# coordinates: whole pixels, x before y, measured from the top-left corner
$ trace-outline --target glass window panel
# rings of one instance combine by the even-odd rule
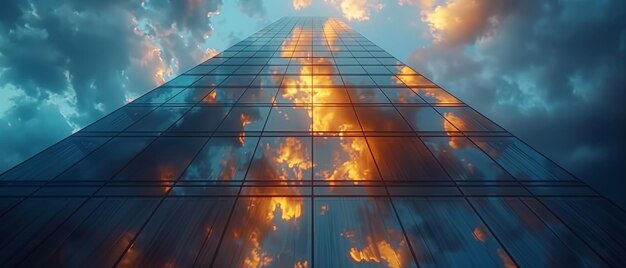
[[[422,103],[426,102],[418,96],[415,92],[408,88],[382,88],[383,93],[390,99],[392,103],[399,104]]]
[[[402,82],[399,82],[397,78],[395,76],[391,75],[372,75],[371,77],[375,82],[378,86],[384,87],[403,86]]]
[[[478,113],[472,109],[468,107],[438,107],[437,110],[449,121],[458,129],[462,131],[502,131],[502,129],[489,120]]]
[[[315,236],[314,243],[315,265],[322,267],[358,267],[362,266],[381,267],[417,267],[408,244],[404,237],[402,228],[398,222],[393,209],[387,198],[314,198],[314,226]]]
[[[339,86],[343,86],[344,84],[342,80],[342,77],[338,75],[325,75],[321,76],[317,75],[319,76],[313,76],[313,86],[318,87]]]
[[[182,86],[184,87],[189,86],[195,82],[203,76],[200,75],[181,75],[171,80],[164,85],[169,86]]]
[[[380,65],[381,63],[375,58],[356,58],[359,63],[359,64],[364,65]],[[354,52],[353,50],[353,54],[359,52]]]
[[[47,238],[69,217],[78,209],[84,200],[76,198],[29,198],[22,202],[16,207],[6,213],[3,217],[0,226],[0,233],[4,236],[0,243],[2,250],[0,255],[3,266],[10,267],[17,267],[28,255],[33,249]]]
[[[259,266],[282,267],[306,267],[312,263],[311,256],[312,229],[311,222],[311,198],[271,197],[262,197],[260,198],[240,198],[234,210],[229,226],[213,264],[216,267],[232,267],[257,266],[254,262],[259,261]],[[197,264],[204,267],[210,266],[211,261],[200,258]]]
[[[365,70],[360,66],[339,66],[338,68],[340,73],[343,74],[351,74],[362,75],[366,74]]]
[[[223,80],[227,78],[229,76],[223,75],[208,75],[204,76],[192,85],[197,86],[214,87],[220,84]]]
[[[183,91],[174,97],[169,100],[168,103],[177,103],[194,104],[199,102],[213,90],[213,87],[200,87],[198,88],[187,88]]]
[[[404,65],[400,61],[394,58],[377,58],[379,62],[385,65]]]
[[[0,176],[0,180],[50,180],[96,149],[110,138],[99,137],[70,137],[50,147],[38,154],[6,172]]]
[[[315,137],[313,142],[314,148],[314,161],[315,165],[314,170],[314,180],[344,181],[352,181],[357,184],[361,181],[380,180],[379,174],[366,141],[364,137]]]
[[[245,88],[223,88],[219,87],[221,88],[216,88],[212,91],[203,99],[202,98],[201,104],[212,105],[210,104],[222,105],[234,103],[237,101],[246,90]]]
[[[312,87],[308,84],[304,83],[300,84],[302,81],[297,80],[289,81],[288,82],[286,77],[283,85],[278,91],[275,103],[284,104],[307,104],[312,102]]]
[[[235,71],[234,74],[247,75],[255,75],[259,73],[262,70],[263,66],[242,66]]]
[[[411,88],[422,98],[429,103],[437,104],[450,103],[461,103],[460,101],[448,93],[443,90],[439,88],[416,87]]]
[[[313,68],[313,74],[316,75],[331,75],[338,74],[338,72],[337,67],[330,65],[315,65],[311,68]]]
[[[154,107],[130,107],[126,106],[119,109],[81,130],[82,131],[122,131],[133,123],[135,122],[154,109]]]
[[[395,76],[401,81],[408,86],[413,87],[434,86],[436,86],[434,84],[422,76],[420,75],[400,75],[400,74]]]
[[[232,75],[230,76],[220,83],[220,86],[239,86],[246,87],[250,85],[254,80],[257,77],[254,75]]]
[[[457,132],[458,130],[431,107],[398,107],[398,109],[404,118],[408,121],[412,128],[416,131],[434,131]]]
[[[311,119],[310,115],[311,111],[311,107],[272,107],[265,129],[265,131],[307,131],[311,130]]]
[[[174,96],[181,92],[185,88],[181,88],[175,87],[177,88],[157,88],[144,95],[138,99],[132,102],[135,104],[156,104],[163,103],[167,101]]]
[[[453,179],[458,180],[512,180],[513,178],[483,152],[474,145],[471,141],[464,137],[423,137],[423,141],[439,161]]]
[[[211,76],[221,75],[225,75],[226,76],[231,74],[240,67],[238,66],[234,66],[230,65],[230,66],[221,65],[214,69],[210,72]]]
[[[163,131],[170,127],[173,123],[177,121],[183,114],[190,109],[187,107],[158,107],[158,108],[127,129],[127,131]]]
[[[346,88],[347,92],[348,92],[353,103],[383,103],[390,104],[389,100],[383,93],[379,88]]]
[[[289,57],[271,57],[267,64],[270,65],[288,65],[290,61],[291,58]]]
[[[366,71],[368,74],[373,75],[381,74],[382,75],[387,74],[391,74],[392,72],[385,67],[383,66],[363,66],[363,67]]]
[[[364,75],[358,76],[360,75],[342,75],[343,80],[347,87],[348,86],[375,86],[376,84],[371,78],[370,76]]]
[[[483,150],[488,154],[499,164],[512,175],[516,178],[522,180],[575,180],[571,175],[548,159],[544,157],[517,139],[512,137],[476,137],[471,139]]]
[[[443,180],[448,180],[448,177],[427,148],[420,140],[414,137],[367,137],[368,141],[375,159],[382,174],[384,180]]]
[[[277,75],[261,75],[257,76],[250,86],[251,87],[277,87],[281,85],[283,79],[283,75]]]
[[[262,131],[269,113],[271,107],[234,107],[229,113],[220,126],[218,131],[234,132],[253,131]]]
[[[149,146],[122,170],[115,178],[115,180],[148,180],[156,182],[164,182],[176,180],[184,170],[208,138],[186,137],[160,137]],[[166,192],[170,188],[166,186],[162,189]]]
[[[220,124],[230,109],[230,107],[221,107],[194,107],[168,129],[171,132],[182,132],[189,131],[193,132],[200,131],[214,131]]]
[[[398,212],[400,220],[405,227],[409,241],[415,251],[419,266],[438,267],[464,266],[479,267],[493,267],[506,266],[501,259],[502,246],[498,242],[468,204],[461,198],[404,198],[393,200]]]
[[[335,61],[337,65],[359,65],[359,62],[354,58],[335,58]],[[336,55],[335,57],[337,57]]]
[[[311,180],[312,174],[311,170],[313,166],[311,153],[312,153],[311,137],[266,137],[260,139],[259,144],[245,180],[266,181],[294,181]]]
[[[307,69],[311,68],[310,66],[296,65],[290,65],[292,66],[288,66],[286,73],[286,74],[291,75],[297,75],[303,73],[304,70]]]
[[[265,66],[260,73],[260,75],[284,75],[288,66]]]
[[[153,198],[92,198],[74,212],[74,206],[66,206],[74,214],[57,229],[58,231],[51,235],[26,257],[21,264],[27,267],[44,267],[54,263],[54,266],[67,267],[91,267],[96,264],[108,267],[113,267],[119,259],[143,225],[150,217],[161,199]],[[56,211],[50,209],[57,203],[67,199],[55,198],[37,199],[46,203],[38,205],[36,210],[53,212],[57,218],[65,213],[56,214]],[[36,213],[37,217],[41,217],[40,213]]]
[[[248,88],[238,101],[237,104],[271,104],[274,102],[276,94],[278,90],[277,88]]]
[[[203,65],[199,65],[184,73],[187,74],[196,75],[203,74],[201,75],[207,74],[217,67],[215,66]]]
[[[97,150],[60,175],[56,180],[76,180],[99,181],[104,181],[108,180],[136,155],[144,149],[154,138],[136,137],[116,137],[102,146]]]
[[[352,107],[323,106],[318,107],[313,107],[313,131],[337,131],[341,132],[346,131],[361,131],[360,125]]]
[[[518,265],[525,267],[542,266],[548,263],[557,266],[596,266],[600,264],[588,257],[590,250],[584,253],[570,246],[579,242],[577,237],[570,233],[565,242],[554,233],[548,225],[543,221],[521,200],[517,198],[470,198],[471,202],[482,218],[504,245],[508,252]],[[563,226],[560,221],[550,222],[550,226]]]
[[[259,139],[255,137],[238,136],[240,137],[215,137],[211,138],[187,169],[181,179],[184,180],[242,180],[245,174]]]
[[[364,131],[411,131],[410,127],[394,107],[355,107],[355,109]]]
[[[223,216],[229,213],[234,202],[233,198],[168,198],[163,202],[135,240],[131,247],[121,259],[120,263],[130,267],[155,267],[167,264],[173,267],[188,267],[193,266],[198,255],[214,255],[218,243],[226,225],[227,218]]]
[[[626,222],[626,215],[623,210],[605,199],[600,197],[578,198],[552,198],[542,198],[543,203],[561,219],[591,247],[595,249],[610,265],[619,266],[626,261],[626,255],[622,254],[625,247],[626,235],[626,226],[622,223]]]
[[[347,104],[351,103],[349,96],[344,88],[319,88],[314,88],[313,102],[316,104],[325,104],[329,103],[342,104]]]

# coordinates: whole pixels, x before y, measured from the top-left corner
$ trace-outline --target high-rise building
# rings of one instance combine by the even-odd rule
[[[345,267],[376,266],[399,267],[472,266],[476,267],[607,266],[626,266],[626,213],[563,169],[337,19],[294,17],[280,20],[0,175],[0,266],[31,266],[252,267]]]

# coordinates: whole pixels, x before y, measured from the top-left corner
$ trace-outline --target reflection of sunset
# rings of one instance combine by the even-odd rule
[[[281,218],[287,221],[292,219],[292,218],[296,219],[300,217],[302,212],[302,203],[292,198],[282,197],[272,197],[271,200],[269,209],[271,210],[268,214],[268,220],[274,219],[274,214],[277,210],[281,210],[281,214],[282,214]]]
[[[387,263],[387,267],[397,268],[402,267],[402,258],[400,254],[394,250],[390,243],[384,240],[373,243],[371,238],[368,238],[369,244],[365,248],[361,249],[351,248],[349,253],[351,258],[356,262],[374,262],[379,263],[383,261]]]

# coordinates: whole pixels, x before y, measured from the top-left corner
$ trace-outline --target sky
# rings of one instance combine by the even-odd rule
[[[400,60],[406,63],[626,208],[626,166],[622,163],[626,149],[626,110],[623,103],[626,98],[626,0],[525,0],[290,0],[181,0],[107,1],[85,0],[48,1],[4,0],[0,5],[0,172],[6,170],[137,97],[225,49],[283,16],[333,16],[343,20],[356,30]]]

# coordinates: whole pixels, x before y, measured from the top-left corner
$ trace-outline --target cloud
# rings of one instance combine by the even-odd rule
[[[295,11],[296,10],[300,10],[307,7],[311,6],[312,2],[312,0],[292,0],[292,5]]]
[[[3,102],[0,117],[0,140],[12,143],[1,145],[0,158],[0,172],[83,126],[90,123],[157,85],[214,54],[204,43],[211,34],[211,17],[219,13],[220,1],[184,1],[173,3],[163,0],[130,3],[116,0],[112,1],[63,1],[39,2],[5,1],[1,12],[0,27],[0,89],[12,93],[12,100]]]
[[[473,41],[477,38],[487,35],[489,29],[495,26],[508,12],[514,6],[516,2],[511,0],[449,0],[439,5],[435,0],[399,0],[398,5],[409,5],[418,6],[421,14],[421,20],[425,22],[429,26],[431,34],[435,41],[449,45],[458,45]]]
[[[263,0],[238,0],[238,5],[242,13],[247,16],[253,18],[263,18],[266,16],[266,12],[265,8],[263,4]]]
[[[439,35],[431,45],[415,49],[408,62],[457,96],[567,168],[614,197],[620,195],[616,189],[623,189],[625,183],[614,180],[626,171],[619,159],[626,148],[626,127],[618,122],[626,121],[626,111],[619,108],[626,95],[623,86],[626,82],[626,51],[622,49],[626,11],[620,1],[563,3],[558,1],[540,1],[519,2],[514,5],[486,6],[487,1],[460,4],[452,0],[441,6],[439,16],[454,18],[460,14],[482,14],[480,20],[468,15],[458,22],[435,26]],[[626,199],[622,197],[620,202],[626,205]],[[435,8],[429,14],[438,14]]]
[[[365,21],[369,20],[371,15],[372,11],[379,11],[383,9],[385,5],[376,0],[325,0],[325,2],[329,3],[336,6],[342,13],[344,17],[350,21],[354,20],[357,21]]]

